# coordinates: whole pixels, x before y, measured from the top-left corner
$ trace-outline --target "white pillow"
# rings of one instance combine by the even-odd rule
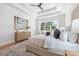
[[[53,29],[50,33],[50,35],[52,38],[54,34],[54,30]]]
[[[69,34],[69,40],[68,38],[69,42],[76,43],[77,39],[77,34],[72,32],[67,33]]]
[[[68,39],[68,32],[64,31],[61,31],[60,39],[64,41],[67,41]]]

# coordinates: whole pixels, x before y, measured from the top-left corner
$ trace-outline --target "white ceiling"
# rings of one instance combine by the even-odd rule
[[[60,14],[66,13],[66,12],[70,10],[68,9],[71,9],[75,6],[79,4],[75,3],[43,3],[41,7],[44,9],[42,10],[38,7],[34,6],[30,6],[30,4],[37,5],[40,3],[8,3],[10,4],[6,3],[6,5],[10,6],[16,9],[16,8],[24,13],[34,15],[34,13],[37,13],[37,17],[46,17]],[[4,2],[4,4],[5,4],[5,3]]]
[[[44,9],[43,10],[51,9],[50,8],[56,7],[57,4],[55,3],[44,3],[40,6]],[[34,8],[32,10],[42,11],[40,9],[40,8],[33,6],[29,6],[32,5],[38,5],[40,3],[30,3],[26,4],[31,8]]]
[[[37,7],[34,7],[34,6],[30,6],[30,3],[28,3],[29,8],[30,8],[38,14],[37,16],[39,17],[43,17],[45,15],[45,16],[48,16],[48,15],[58,15],[58,14],[63,14],[63,13],[66,13],[67,11],[69,11],[69,10],[72,11],[74,7],[78,5],[77,3],[44,3],[41,6],[43,9],[42,11],[40,8]],[[36,3],[35,4],[33,3],[33,5],[38,5],[39,3]],[[31,3],[32,4],[32,3]],[[72,10],[71,9],[72,9]]]

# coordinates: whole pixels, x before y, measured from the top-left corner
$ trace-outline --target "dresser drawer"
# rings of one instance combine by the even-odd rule
[[[26,39],[31,36],[31,32],[16,32],[15,37],[15,41],[20,41]]]

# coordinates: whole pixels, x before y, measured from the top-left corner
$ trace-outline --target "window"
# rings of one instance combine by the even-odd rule
[[[51,30],[56,28],[56,25],[52,22],[42,22],[41,25],[41,29],[40,27],[41,31],[51,31]]]
[[[41,23],[41,30],[45,30],[47,28],[45,26],[47,25],[45,23]]]

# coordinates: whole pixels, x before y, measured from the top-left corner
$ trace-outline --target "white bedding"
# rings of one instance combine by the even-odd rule
[[[77,44],[72,43],[68,42],[66,42],[59,40],[55,40],[55,49],[64,50],[75,50],[79,51],[79,45]]]
[[[66,42],[59,39],[55,39],[53,37],[47,37],[45,35],[42,34],[42,35],[36,35],[36,36],[32,36],[30,39],[32,39],[34,41],[34,40],[37,40],[37,42],[33,42],[36,43],[36,45],[38,45],[41,46],[42,45],[42,47],[44,47],[44,48],[48,48],[48,49],[56,49],[56,50],[76,50],[79,51],[79,44],[76,44],[76,43],[70,43],[70,42]],[[42,41],[44,41],[43,43]],[[38,42],[41,42],[41,43]],[[41,41],[41,40],[43,40]],[[40,44],[42,44],[40,45]]]

